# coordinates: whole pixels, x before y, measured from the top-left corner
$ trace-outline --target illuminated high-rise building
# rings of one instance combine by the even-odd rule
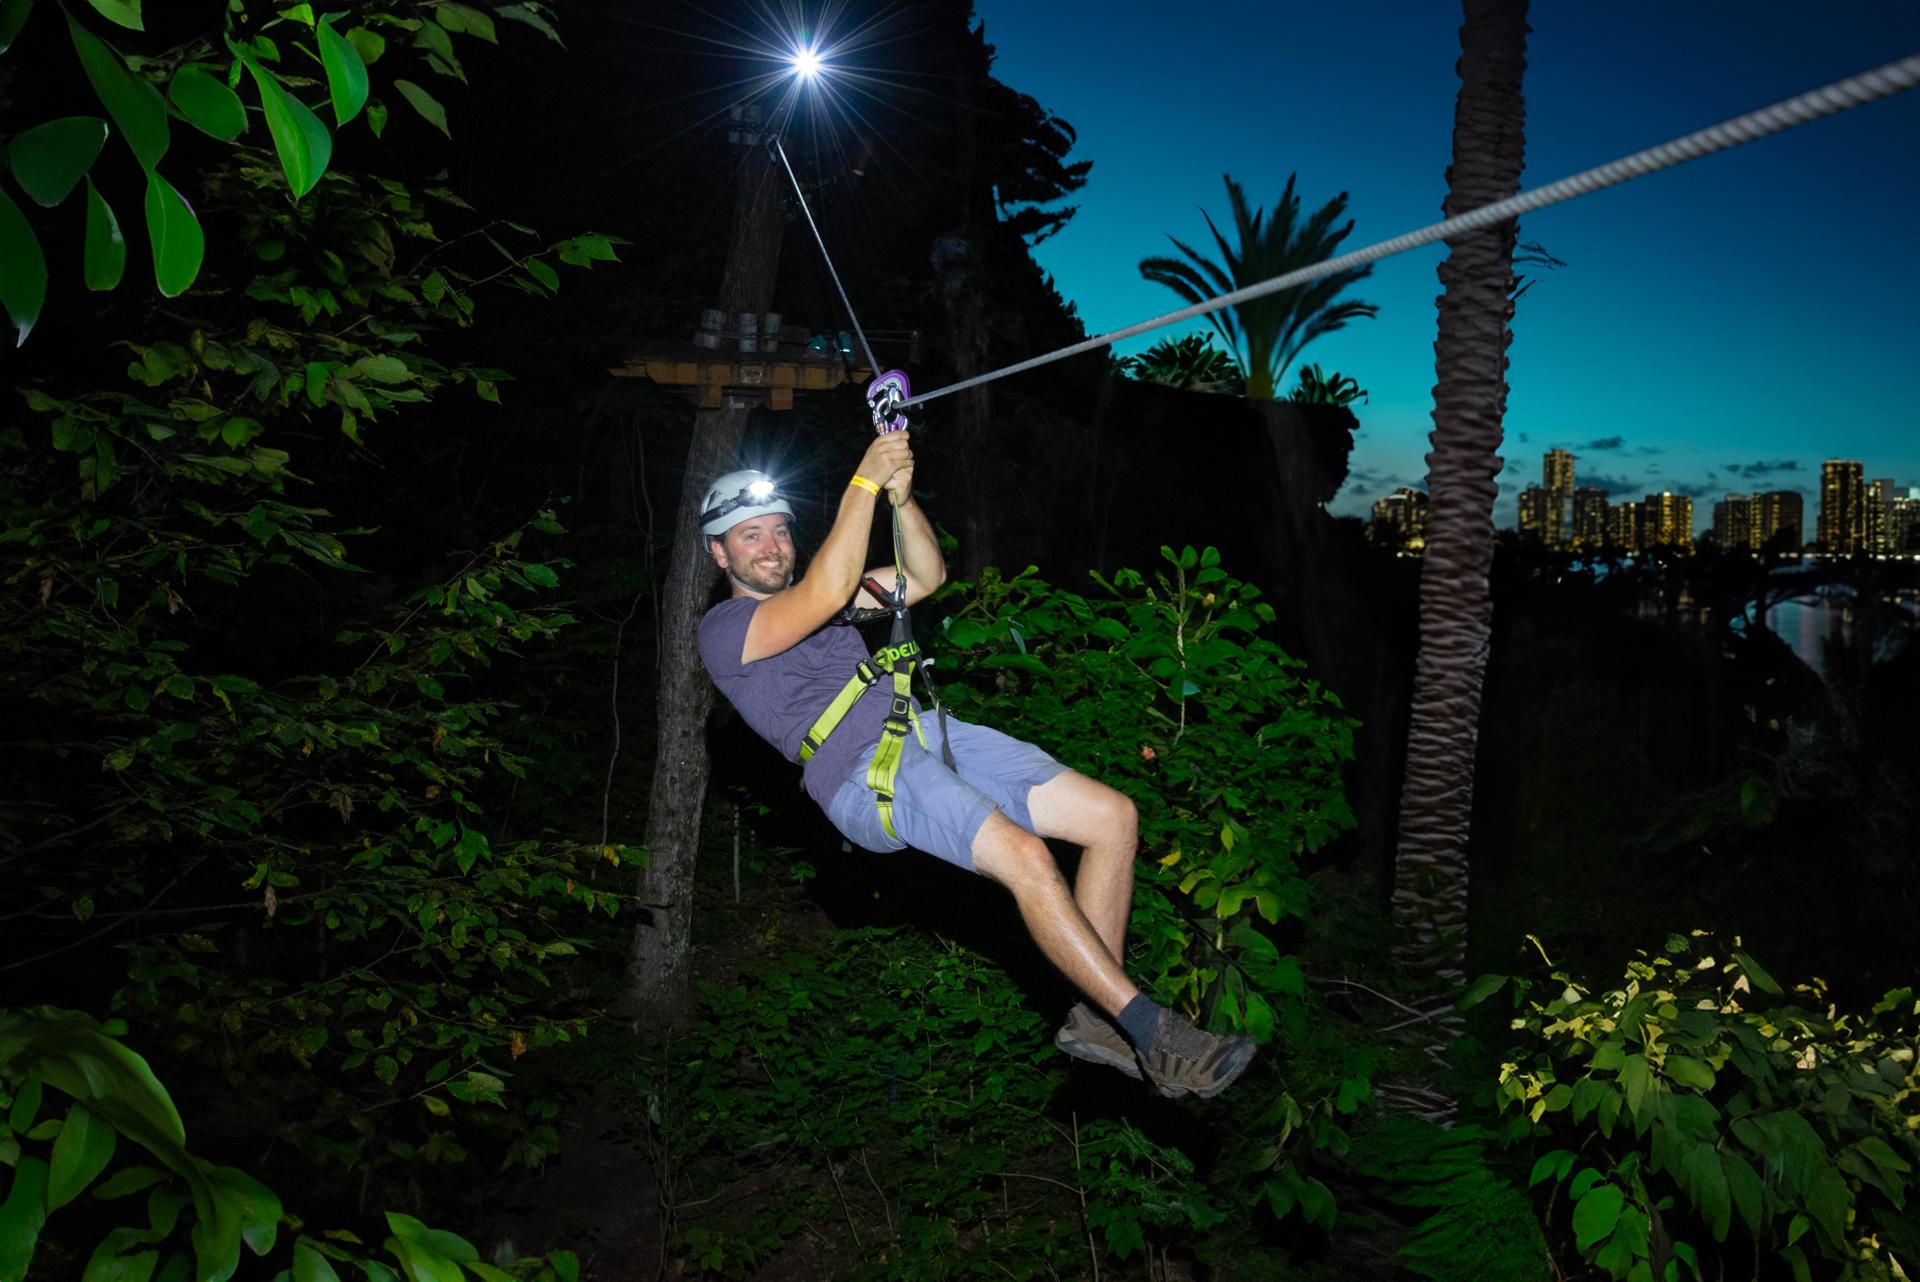
[[[1551,547],[1564,547],[1569,542],[1571,513],[1575,486],[1575,455],[1566,449],[1556,448],[1547,452],[1543,460],[1543,488],[1547,496],[1546,523],[1542,539]]]
[[[1758,546],[1753,539],[1757,526],[1753,519],[1753,501],[1751,495],[1730,493],[1714,504],[1711,533],[1716,544],[1723,550],[1751,550]]]
[[[1866,489],[1866,547],[1871,552],[1884,555],[1895,550],[1890,508],[1896,496],[1896,487],[1892,478],[1877,478]]]
[[[1641,534],[1643,546],[1690,547],[1692,542],[1692,498],[1663,492],[1644,497],[1641,506]]]
[[[1574,491],[1572,502],[1572,544],[1577,549],[1598,549],[1608,541],[1608,492],[1595,486],[1581,486]]]
[[[1629,501],[1613,506],[1607,510],[1608,540],[1616,550],[1623,552],[1638,552],[1644,545],[1641,536],[1641,504]]]
[[[1906,496],[1892,498],[1888,505],[1887,520],[1890,553],[1920,553],[1920,496],[1910,490]]]
[[[1798,553],[1804,541],[1804,504],[1802,495],[1795,491],[1775,491],[1755,495],[1754,504],[1757,514],[1757,546],[1764,547],[1784,531],[1791,531],[1790,550]]]
[[[1552,520],[1552,510],[1553,506],[1549,492],[1539,486],[1528,485],[1518,497],[1518,523],[1520,533],[1524,539],[1551,546],[1550,537],[1557,523]]]
[[[1424,550],[1424,528],[1429,498],[1424,491],[1400,486],[1391,494],[1376,500],[1372,507],[1372,519],[1368,533],[1375,542],[1401,550],[1416,552]]]
[[[1862,462],[1851,460],[1825,460],[1822,465],[1820,507],[1817,518],[1817,540],[1822,550],[1830,554],[1849,555],[1867,548],[1867,499]]]

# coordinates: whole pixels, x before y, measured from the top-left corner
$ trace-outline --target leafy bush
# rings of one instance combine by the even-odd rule
[[[117,1039],[118,1030],[75,1012],[45,1008],[0,1013],[0,1164],[13,1169],[0,1198],[0,1282],[21,1282],[44,1245],[73,1258],[88,1248],[84,1278],[220,1282],[236,1274],[244,1249],[301,1282],[340,1282],[333,1261],[356,1265],[371,1282],[461,1282],[467,1272],[484,1282],[578,1282],[578,1260],[569,1252],[492,1264],[481,1260],[470,1241],[401,1213],[388,1213],[384,1261],[368,1253],[361,1239],[350,1231],[305,1232],[274,1192],[238,1168],[212,1164],[189,1152],[180,1114],[144,1059]],[[69,1208],[93,1212],[94,1230],[77,1241],[45,1238],[49,1217]],[[115,1203],[145,1192],[144,1216],[108,1229],[100,1226],[123,1217]],[[159,1164],[114,1164],[123,1137]],[[63,1112],[47,1092],[49,1087],[69,1101]],[[290,1243],[280,1239],[283,1223],[295,1232]],[[90,1204],[73,1205],[91,1189]]]
[[[92,151],[68,127],[37,136],[46,162],[78,184],[110,131],[132,144],[154,193],[175,191],[141,147],[152,143],[192,205],[148,201],[164,308],[98,312],[73,322],[67,352],[28,348],[20,401],[0,414],[0,718],[14,731],[0,748],[0,826],[17,845],[0,898],[16,970],[36,984],[99,984],[70,996],[142,1021],[164,1014],[174,1037],[153,1049],[246,1088],[210,1119],[286,1139],[309,1158],[345,1166],[460,1161],[478,1133],[513,1162],[538,1162],[555,1147],[550,1100],[504,1097],[509,1064],[578,1032],[582,1009],[551,1000],[552,974],[616,904],[611,866],[639,852],[556,836],[524,802],[513,827],[500,814],[532,762],[510,742],[500,670],[572,622],[551,595],[568,563],[552,554],[561,526],[545,504],[524,525],[396,549],[328,507],[360,508],[379,444],[394,471],[426,428],[423,407],[460,393],[486,413],[507,374],[460,360],[447,336],[471,323],[482,286],[493,280],[543,298],[558,286],[557,264],[586,267],[616,256],[607,236],[543,243],[527,229],[483,221],[436,176],[408,182],[333,164],[332,133],[387,123],[367,61],[434,126],[446,127],[439,104],[407,74],[464,78],[451,37],[495,40],[493,20],[472,6],[401,1],[360,9],[344,34],[303,5],[228,4],[158,57],[128,59],[57,6],[8,0],[12,60],[42,49],[83,94],[81,63],[110,120],[88,117]],[[96,0],[99,15],[139,30],[139,4]],[[3,228],[10,263],[36,241],[23,221]],[[252,131],[228,80],[259,99],[266,128]],[[550,34],[543,5],[495,11]],[[327,95],[337,132],[298,98]],[[101,249],[89,233],[88,284]]]
[[[1463,1125],[1449,1129],[1412,1117],[1390,1117],[1355,1138],[1349,1159],[1355,1172],[1379,1183],[1382,1194],[1400,1205],[1426,1212],[1408,1244],[1398,1254],[1399,1261],[1416,1274],[1443,1282],[1469,1278],[1479,1282],[1537,1282],[1553,1269],[1534,1209],[1518,1181],[1503,1169],[1497,1137],[1479,1126]]]
[[[1041,744],[1068,766],[1127,793],[1139,810],[1142,845],[1126,964],[1142,987],[1204,1021],[1249,1033],[1261,1042],[1305,1037],[1311,1009],[1298,959],[1278,946],[1272,928],[1307,915],[1310,898],[1298,861],[1354,824],[1339,772],[1352,755],[1353,722],[1337,700],[1260,630],[1274,618],[1257,587],[1229,577],[1215,549],[1162,550],[1168,568],[1150,580],[1131,569],[1093,579],[1098,592],[1082,596],[1047,585],[1032,568],[1008,579],[989,569],[977,583],[953,583],[943,590],[942,666],[959,674],[942,688],[954,711]],[[1246,1171],[1277,1216],[1295,1213],[1330,1228],[1335,1208],[1324,1186],[1296,1168],[1288,1146],[1297,1136],[1336,1150],[1345,1140],[1338,1124],[1370,1096],[1364,1067],[1347,1056],[1311,1076],[1303,1102],[1284,1092],[1252,1123],[1277,1138]]]
[[[1630,963],[1624,985],[1595,994],[1556,970],[1540,998],[1529,981],[1515,981],[1516,1029],[1529,1040],[1501,1070],[1498,1099],[1521,1133],[1550,1148],[1533,1164],[1532,1184],[1565,1189],[1575,1247],[1582,1257],[1615,1279],[1721,1276],[1763,1261],[1782,1260],[1800,1282],[1818,1275],[1850,1281],[1904,1277],[1920,1259],[1920,1237],[1904,1212],[1914,1163],[1920,1160],[1920,1075],[1916,1075],[1920,1006],[1912,989],[1896,990],[1863,1015],[1838,1012],[1817,980],[1786,991],[1747,954],[1696,931]],[[1480,1000],[1500,985],[1491,977],[1469,991]]]

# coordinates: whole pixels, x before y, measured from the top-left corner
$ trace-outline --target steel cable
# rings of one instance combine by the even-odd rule
[[[913,406],[1104,347],[1165,326],[1211,313],[1496,223],[1752,141],[1910,89],[1920,83],[1920,54],[1915,54],[1735,118],[1403,235],[980,375],[912,396],[905,404]]]

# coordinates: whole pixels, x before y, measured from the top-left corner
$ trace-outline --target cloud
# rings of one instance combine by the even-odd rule
[[[1577,477],[1577,484],[1581,486],[1594,486],[1608,492],[1610,501],[1618,502],[1628,497],[1637,497],[1647,491],[1646,483],[1598,473],[1593,473]]]
[[[1617,435],[1594,439],[1580,448],[1586,451],[1610,451],[1619,450],[1624,447],[1624,437]]]
[[[1731,463],[1725,465],[1727,471],[1736,476],[1754,479],[1765,477],[1780,472],[1800,472],[1800,465],[1797,460],[1781,459],[1782,460],[1760,461],[1745,464]]]
[[[1634,451],[1638,454],[1647,456],[1663,454],[1665,452],[1663,447],[1657,446],[1640,446]]]
[[[1349,472],[1348,483],[1362,492],[1386,493],[1397,487],[1423,488],[1423,486],[1400,475],[1374,468],[1357,468]]]
[[[1519,432],[1516,437],[1520,443],[1525,444],[1530,441],[1530,435],[1526,432]]]
[[[1719,493],[1721,488],[1711,480],[1704,482],[1676,482],[1661,488],[1674,494],[1696,498]]]

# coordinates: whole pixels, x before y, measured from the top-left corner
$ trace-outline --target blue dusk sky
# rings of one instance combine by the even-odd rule
[[[1822,458],[1860,458],[1868,475],[1920,486],[1920,89],[1524,218],[1520,234],[1566,262],[1521,298],[1514,325],[1499,525],[1514,525],[1518,490],[1540,479],[1542,453],[1555,445],[1575,450],[1579,481],[1609,488],[1615,501],[1665,489],[1697,495],[1698,529],[1722,492],[1794,487],[1813,494]],[[1166,235],[1210,246],[1199,208],[1229,221],[1222,173],[1231,172],[1258,206],[1271,205],[1294,170],[1306,211],[1347,190],[1353,249],[1439,220],[1457,84],[1458,5],[1364,0],[1324,6],[1224,0],[1184,14],[1144,0],[976,0],[1001,78],[1072,123],[1092,171],[1074,220],[1034,252],[1093,333],[1118,328],[1181,305],[1173,293],[1138,276],[1140,258],[1172,251]],[[1539,185],[1920,49],[1920,3],[1863,0],[1588,4],[1535,1],[1528,55],[1526,188]],[[1353,293],[1381,311],[1309,346],[1302,359],[1354,377],[1367,390],[1351,477],[1333,510],[1357,515],[1395,485],[1425,485],[1440,245],[1385,260]],[[1157,334],[1121,345],[1123,354],[1147,347]]]

